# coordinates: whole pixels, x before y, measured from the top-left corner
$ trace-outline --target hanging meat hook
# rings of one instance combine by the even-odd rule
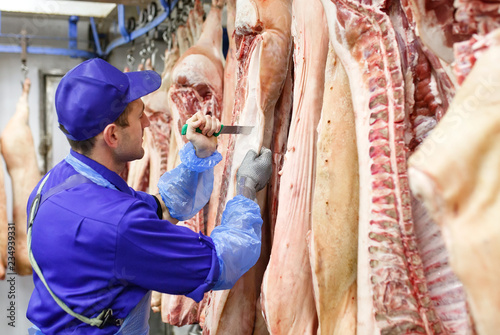
[[[148,53],[150,54],[151,61],[151,65],[154,69],[155,64],[155,60],[158,49],[155,44],[154,39],[151,39],[151,41],[147,48]]]
[[[141,63],[144,67],[148,54],[147,47],[147,45],[149,42],[148,38],[146,38],[146,42],[142,43],[142,47],[139,53],[139,54],[141,58]]]
[[[127,52],[126,60],[128,68],[131,70],[135,62],[135,59],[133,55],[135,51],[135,47],[132,41],[132,45],[131,47]]]
[[[23,76],[23,80],[21,80],[21,85],[23,88],[24,82],[27,78],[29,69],[28,70],[27,61],[27,43],[28,45],[26,34],[26,30],[22,30],[21,33],[22,37],[20,42],[21,46],[21,72]]]

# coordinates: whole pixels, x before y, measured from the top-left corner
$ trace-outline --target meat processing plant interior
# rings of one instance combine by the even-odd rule
[[[0,0],[0,251],[0,334],[23,335],[496,335],[500,333],[500,38],[500,1],[445,0]]]

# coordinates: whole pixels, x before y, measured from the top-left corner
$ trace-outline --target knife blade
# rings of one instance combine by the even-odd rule
[[[216,137],[222,134],[240,134],[247,135],[251,133],[253,126],[227,126],[221,125],[221,129],[219,133],[215,133],[212,135]],[[182,136],[186,134],[188,125],[186,123],[182,128],[181,132]],[[196,132],[201,133],[202,133],[201,129],[197,127]]]

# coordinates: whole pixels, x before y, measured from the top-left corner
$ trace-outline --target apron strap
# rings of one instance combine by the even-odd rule
[[[102,329],[104,327],[108,325],[121,326],[123,319],[115,319],[111,308],[104,309],[96,318],[88,318],[75,312],[60,299],[55,294],[50,288],[43,275],[41,270],[36,261],[33,255],[31,246],[32,238],[32,226],[40,205],[53,195],[83,183],[93,183],[89,179],[80,174],[76,174],[69,177],[62,183],[52,188],[42,196],[41,192],[51,173],[48,173],[42,181],[37,191],[35,198],[32,203],[30,208],[30,212],[27,238],[28,246],[29,259],[33,269],[40,279],[54,300],[64,311],[82,322]]]

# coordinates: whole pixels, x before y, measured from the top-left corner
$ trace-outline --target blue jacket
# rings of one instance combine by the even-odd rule
[[[91,167],[119,190],[115,190],[92,183],[81,184],[51,196],[40,207],[32,228],[32,248],[33,254],[52,291],[75,312],[90,317],[95,317],[105,308],[111,307],[116,318],[125,318],[134,307],[149,290],[172,294],[182,294],[200,302],[204,293],[212,288],[218,280],[220,269],[215,249],[211,238],[158,218],[158,205],[154,197],[143,192],[133,191],[120,176],[87,157],[71,151],[71,155]],[[101,330],[80,322],[62,310],[52,298],[37,275],[33,274],[35,288],[28,306],[27,317],[47,335],[56,334],[114,334],[119,327],[109,326]],[[53,168],[41,194],[63,182],[77,171],[64,160]],[[28,201],[28,211],[36,193],[38,184]]]

